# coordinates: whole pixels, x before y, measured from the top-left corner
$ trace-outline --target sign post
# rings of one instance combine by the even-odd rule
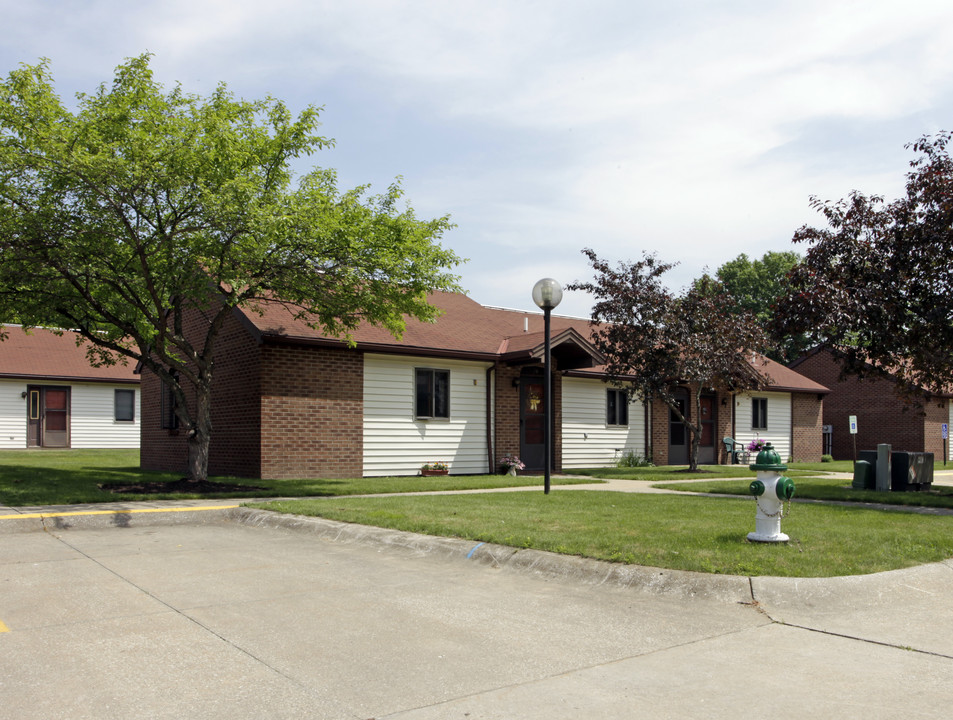
[[[856,436],[858,431],[857,420],[857,415],[849,415],[849,423],[850,433],[853,437],[854,459],[855,464],[857,460],[857,455]]]
[[[950,423],[943,423],[940,427],[940,433],[943,437],[943,465],[946,466],[946,456],[947,452],[948,442],[950,438]]]

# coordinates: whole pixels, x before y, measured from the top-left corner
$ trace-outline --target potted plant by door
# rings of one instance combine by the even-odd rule
[[[420,474],[423,476],[436,476],[447,475],[449,471],[449,467],[447,463],[440,461],[435,462],[430,462],[423,465],[420,470]]]
[[[500,466],[502,474],[507,474],[513,476],[517,476],[517,471],[525,469],[525,465],[518,456],[512,455],[507,455],[500,459]]]

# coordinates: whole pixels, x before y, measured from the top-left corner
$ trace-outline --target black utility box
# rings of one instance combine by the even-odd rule
[[[891,491],[913,491],[930,490],[932,485],[934,473],[934,454],[922,452],[892,452],[891,457]]]

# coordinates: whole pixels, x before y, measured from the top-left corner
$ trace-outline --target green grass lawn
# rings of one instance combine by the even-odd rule
[[[789,544],[748,543],[745,535],[755,529],[755,503],[751,500],[607,492],[558,490],[551,493],[498,493],[474,495],[373,498],[341,498],[267,503],[261,508],[441,536],[453,536],[472,540],[655,567],[735,575],[817,577],[864,574],[934,562],[953,556],[953,517],[809,504],[793,504],[781,527],[792,538]]]
[[[543,485],[542,477],[532,476],[474,475],[431,477],[393,477],[334,480],[320,479],[268,480],[222,477],[211,479],[248,488],[234,492],[194,493],[113,493],[98,486],[177,481],[181,474],[151,472],[139,470],[139,450],[74,450],[0,450],[0,504],[12,506],[53,505],[138,500],[165,499],[331,496],[399,492],[411,493],[432,490],[453,490]],[[553,478],[553,485],[592,482],[585,478]]]
[[[931,491],[915,492],[879,492],[871,490],[856,490],[852,488],[850,479],[823,477],[800,477],[795,480],[795,499],[806,499],[843,502],[870,503],[904,506],[915,506],[941,508],[953,508],[953,487],[933,485]],[[718,494],[749,495],[749,480],[715,480],[688,484],[680,483],[657,483],[655,487],[686,492],[697,492]]]

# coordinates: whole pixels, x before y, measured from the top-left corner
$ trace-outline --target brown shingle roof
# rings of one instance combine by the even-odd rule
[[[120,364],[110,367],[92,367],[86,357],[86,345],[76,346],[77,334],[65,331],[61,336],[42,328],[34,328],[27,333],[19,325],[6,325],[1,327],[8,337],[0,343],[0,378],[19,378],[31,380],[49,379],[60,381],[80,381],[130,383],[139,383],[132,363]]]
[[[428,355],[441,354],[490,360],[526,355],[527,359],[543,343],[544,319],[542,313],[513,310],[483,306],[465,295],[439,292],[429,296],[429,302],[442,310],[444,314],[433,324],[410,319],[401,341],[397,340],[385,329],[362,324],[353,334],[354,341],[363,349]],[[293,317],[292,313],[275,301],[261,304],[262,316],[250,311],[243,314],[254,331],[260,338],[323,344],[343,344],[340,340],[325,335]],[[821,393],[829,392],[827,388],[765,357],[766,365],[757,362],[752,365],[769,380],[766,390]],[[551,320],[551,334],[554,342],[562,335],[564,348],[577,348],[580,340],[587,345],[591,334],[590,320],[552,315]],[[574,370],[574,374],[603,375],[604,367]],[[590,353],[596,360],[599,356],[594,346]]]
[[[398,342],[386,329],[365,325],[360,326],[352,335],[358,345],[405,352],[415,349],[491,357],[499,356],[503,342],[512,337],[521,346],[525,335],[535,334],[537,344],[541,343],[544,321],[541,313],[486,307],[461,294],[435,293],[428,300],[445,313],[434,324],[409,319],[402,339]],[[290,312],[278,303],[267,302],[261,304],[262,316],[250,311],[243,314],[261,337],[305,342],[334,343],[341,342],[307,326],[303,321],[295,320]],[[552,315],[551,330],[554,334],[573,327],[586,339],[590,334],[588,320]]]
[[[828,388],[767,357],[763,357],[752,366],[768,379],[768,385],[764,390],[784,390],[798,392],[811,392],[826,394],[830,392]]]

